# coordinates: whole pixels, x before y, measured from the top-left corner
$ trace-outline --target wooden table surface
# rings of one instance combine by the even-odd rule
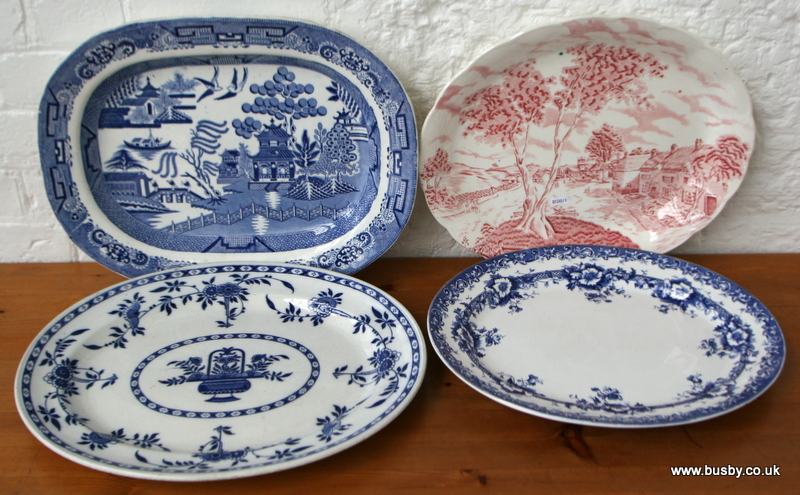
[[[50,451],[27,431],[14,407],[13,390],[16,368],[32,338],[53,318],[75,302],[124,278],[94,263],[0,265],[0,328],[3,334],[0,381],[0,493],[138,494],[269,493],[572,493],[798,493],[800,469],[800,374],[794,352],[800,342],[800,254],[774,255],[708,255],[680,256],[731,278],[767,305],[783,329],[788,349],[785,367],[777,382],[755,402],[721,417],[688,426],[644,429],[618,429],[570,425],[525,414],[503,406],[474,391],[448,371],[429,346],[428,366],[421,390],[405,411],[382,431],[342,453],[296,469],[261,476],[218,482],[188,483],[148,481],[107,474],[75,464]],[[458,272],[476,262],[476,258],[380,259],[356,276],[389,292],[413,314],[425,334],[427,309],[437,290]],[[780,476],[672,476],[670,466],[779,468]]]

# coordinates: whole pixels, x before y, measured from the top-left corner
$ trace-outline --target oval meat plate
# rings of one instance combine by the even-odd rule
[[[649,427],[692,423],[724,414],[751,402],[775,381],[785,360],[785,342],[777,322],[760,302],[732,281],[696,265],[654,253],[615,247],[591,246],[555,246],[518,251],[485,260],[462,272],[443,287],[432,302],[428,318],[429,334],[436,352],[457,376],[483,394],[509,407],[550,419],[588,425],[622,427]]]
[[[426,364],[425,343],[412,316],[396,301],[381,290],[339,273],[289,265],[252,263],[236,265],[203,265],[144,276],[103,290],[69,308],[46,327],[27,350],[18,370],[15,392],[18,410],[30,431],[49,448],[68,459],[99,470],[139,478],[186,481],[211,480],[258,475],[309,463],[350,447],[385,427],[408,405],[420,386]]]

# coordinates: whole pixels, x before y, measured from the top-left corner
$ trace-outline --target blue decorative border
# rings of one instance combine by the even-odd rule
[[[428,329],[432,343],[447,365],[464,381],[489,396],[523,410],[553,419],[557,418],[605,426],[665,426],[699,421],[728,412],[749,402],[766,390],[779,375],[785,358],[785,343],[779,325],[763,304],[737,284],[709,270],[691,263],[651,252],[625,248],[597,246],[552,246],[512,252],[485,260],[465,270],[449,281],[435,296],[428,313]],[[662,415],[640,415],[636,405],[623,407],[625,414],[607,415],[587,415],[584,411],[571,412],[535,404],[505,390],[499,390],[496,383],[488,383],[485,377],[479,376],[459,359],[466,351],[452,348],[447,339],[446,317],[449,312],[470,306],[462,297],[466,291],[500,270],[515,266],[522,268],[541,260],[585,261],[616,260],[655,266],[662,269],[678,271],[687,279],[721,292],[759,322],[761,333],[766,341],[755,375],[738,394],[732,394],[715,406],[694,408],[684,412]],[[733,372],[738,375],[745,364],[737,363]],[[526,391],[534,386],[539,378],[534,377]],[[603,407],[588,407],[594,411],[612,409]],[[597,390],[599,398],[606,390]],[[587,401],[577,401],[576,408]]]
[[[384,64],[366,49],[347,37],[324,28],[301,22],[278,20],[215,18],[191,18],[132,24],[93,37],[72,53],[50,79],[40,104],[39,128],[39,149],[46,192],[54,212],[70,237],[83,251],[108,268],[129,277],[197,263],[188,252],[176,252],[174,256],[157,257],[130,246],[125,239],[115,239],[106,232],[107,218],[91,218],[80,197],[72,175],[85,173],[73,167],[73,156],[86,150],[91,142],[73,142],[67,130],[75,108],[74,103],[87,81],[101,74],[111,62],[127,59],[139,52],[164,53],[166,58],[188,56],[187,51],[200,46],[218,48],[264,47],[264,54],[286,56],[294,52],[317,57],[319,61],[337,65],[357,78],[365,89],[371,92],[380,110],[379,122],[388,133],[390,141],[378,158],[390,163],[380,163],[377,171],[388,183],[387,194],[374,200],[381,207],[365,230],[340,238],[341,243],[321,254],[302,255],[291,262],[352,274],[375,260],[393,244],[410,217],[416,191],[417,169],[417,135],[412,106],[398,80]]]
[[[358,442],[382,428],[388,418],[405,408],[416,393],[425,371],[425,345],[412,323],[409,312],[393,302],[380,290],[348,276],[312,268],[275,264],[221,264],[212,266],[208,265],[148,275],[115,285],[77,303],[40,333],[22,360],[17,373],[16,394],[18,409],[29,429],[34,430],[41,440],[60,453],[64,451],[78,458],[81,463],[99,469],[108,465],[107,471],[139,477],[144,476],[135,473],[171,474],[167,477],[174,480],[221,479],[248,475],[233,475],[216,478],[215,474],[251,470],[265,472],[272,472],[280,469],[263,469],[286,462],[291,462],[297,465],[308,463],[346,448],[354,439]],[[47,344],[72,320],[112,296],[136,290],[144,285],[206,273],[289,273],[314,279],[321,279],[333,285],[341,285],[362,293],[375,300],[397,317],[403,332],[408,338],[411,349],[411,367],[407,372],[408,380],[392,402],[381,405],[383,412],[367,424],[345,435],[340,435],[316,448],[295,454],[289,458],[271,458],[255,463],[238,464],[227,468],[209,469],[199,472],[177,466],[166,468],[158,468],[113,462],[77,448],[61,440],[38,414],[31,395],[32,373]]]

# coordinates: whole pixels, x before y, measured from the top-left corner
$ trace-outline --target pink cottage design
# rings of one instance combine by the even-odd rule
[[[744,87],[722,56],[691,35],[647,21],[591,18],[535,29],[489,51],[453,80],[442,93],[423,126],[420,176],[426,199],[435,217],[467,248],[487,257],[518,249],[560,244],[603,244],[664,252],[678,245],[713,219],[743,180],[755,135],[750,100]]]

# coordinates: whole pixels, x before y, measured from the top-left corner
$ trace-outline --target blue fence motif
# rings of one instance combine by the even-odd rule
[[[284,210],[271,208],[264,205],[251,204],[247,207],[240,208],[238,212],[228,213],[212,213],[200,215],[195,218],[189,218],[185,221],[172,224],[161,229],[166,232],[180,234],[214,225],[220,225],[229,226],[255,215],[259,215],[269,219],[281,222],[296,218],[308,221],[323,217],[335,221],[345,215],[349,209],[341,209],[325,207],[321,205],[308,209],[293,206]]]

